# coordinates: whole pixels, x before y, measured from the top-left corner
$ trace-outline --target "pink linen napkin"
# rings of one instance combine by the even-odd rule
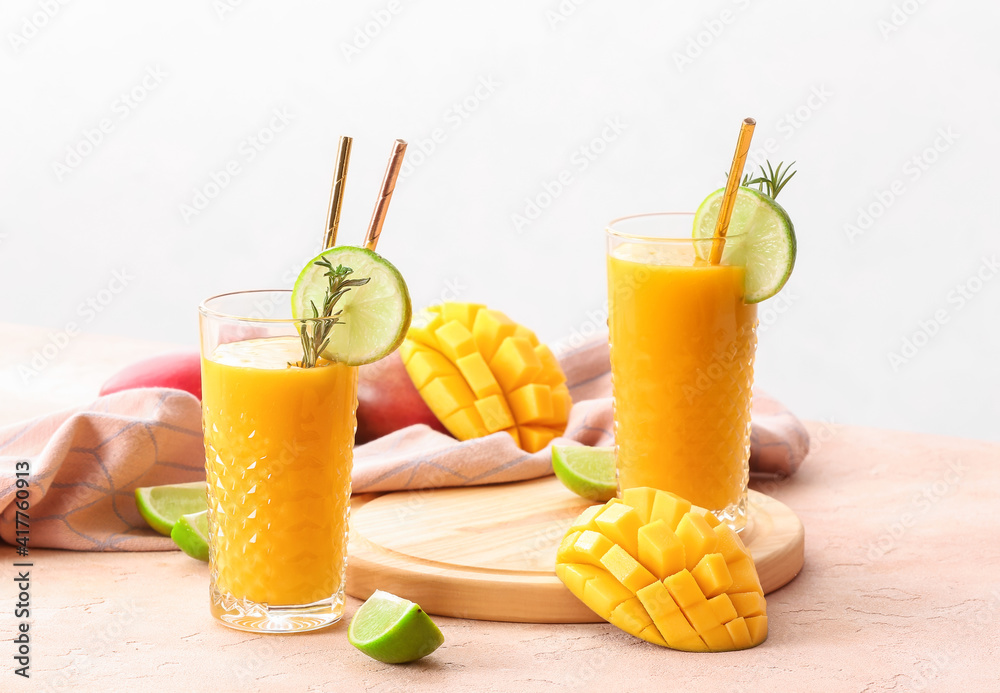
[[[150,530],[135,508],[133,494],[135,487],[192,481],[205,478],[200,403],[190,394],[177,390],[151,388],[127,391],[102,397],[91,404],[0,429],[0,535],[8,544],[17,541],[17,471],[29,466],[29,546],[101,551],[169,550],[175,548],[171,540]],[[536,478],[552,473],[549,449],[532,454],[520,450],[505,432],[462,442],[421,425],[406,428],[356,448],[352,478],[354,492],[366,492],[488,484]],[[574,401],[565,435],[553,442],[564,444],[613,445],[613,419],[607,337],[597,339],[560,355]],[[785,475],[793,473],[809,451],[809,436],[800,421],[776,401],[754,392],[751,471]]]
[[[204,480],[204,462],[200,402],[185,391],[165,389],[139,389],[107,395],[89,405],[52,414],[0,429],[0,535],[7,543],[16,543],[18,526],[17,472],[28,466],[30,473],[28,520],[28,549],[43,547],[98,551],[167,550],[175,547],[170,539],[153,532],[139,514],[133,496],[135,487]]]

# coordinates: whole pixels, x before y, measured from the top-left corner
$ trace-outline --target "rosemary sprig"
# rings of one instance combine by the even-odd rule
[[[304,368],[315,367],[320,356],[329,344],[329,335],[334,325],[343,324],[339,317],[343,311],[334,309],[340,298],[352,288],[363,286],[369,282],[371,278],[355,279],[347,279],[354,269],[339,264],[335,268],[325,256],[314,263],[326,269],[325,275],[328,279],[328,286],[325,292],[321,311],[314,301],[310,301],[313,321],[303,321],[299,328],[300,338],[303,349],[303,360],[292,365]]]
[[[793,178],[797,171],[791,171],[794,161],[782,170],[783,162],[779,162],[777,168],[773,168],[769,161],[766,161],[766,170],[764,165],[759,165],[759,172],[756,177],[749,173],[744,175],[740,185],[744,187],[757,186],[757,190],[775,199],[788,182]]]

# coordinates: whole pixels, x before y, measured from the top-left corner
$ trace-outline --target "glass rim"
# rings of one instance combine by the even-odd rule
[[[697,212],[648,212],[615,218],[606,224],[605,231],[608,236],[628,240],[648,242],[713,242],[713,237],[700,238],[676,236],[649,236],[637,234],[625,233],[615,228],[616,224],[635,220],[662,217],[676,218],[685,217],[694,217]],[[744,233],[727,233],[726,240],[744,238]]]
[[[200,314],[205,317],[236,321],[273,324],[297,324],[338,320],[337,316],[332,316],[308,318],[280,318],[258,317],[246,315],[238,315],[209,307],[209,303],[216,300],[234,296],[260,294],[291,294],[293,289],[252,289],[227,292],[211,296],[203,300],[199,305],[198,309]]]

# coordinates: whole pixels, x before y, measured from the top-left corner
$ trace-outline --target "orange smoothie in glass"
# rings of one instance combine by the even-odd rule
[[[707,261],[711,241],[629,235],[638,225],[627,219],[614,222],[608,232],[609,318],[619,490],[646,485],[671,491],[712,512],[738,530],[745,526],[749,451],[751,390],[756,339],[756,306],[744,303],[743,267],[723,264],[712,266]],[[691,215],[644,215],[650,217],[682,217],[690,235]]]
[[[288,366],[302,358],[302,346],[297,336],[277,336],[218,344],[212,353],[203,355],[203,397],[212,574],[212,613],[218,616],[234,611],[233,600],[269,606],[308,605],[327,600],[335,610],[342,611],[356,400],[357,368],[326,362],[312,369]]]

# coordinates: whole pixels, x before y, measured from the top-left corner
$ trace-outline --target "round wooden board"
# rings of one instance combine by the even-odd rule
[[[542,623],[578,623],[602,621],[563,586],[554,573],[555,552],[566,530],[582,510],[592,503],[567,491],[554,476],[507,484],[355,496],[352,504],[347,593],[365,600],[378,588],[414,601],[431,614],[471,619]],[[750,523],[741,536],[753,556],[765,594],[777,589],[796,577],[804,561],[804,532],[800,520],[786,505],[753,490],[749,491]]]

